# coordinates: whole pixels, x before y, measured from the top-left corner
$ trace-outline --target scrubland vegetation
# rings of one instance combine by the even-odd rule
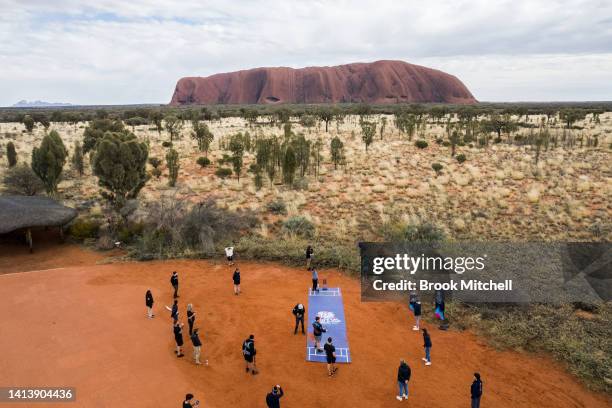
[[[72,238],[106,250],[120,240],[136,259],[215,256],[231,241],[240,256],[302,264],[306,245],[315,246],[317,266],[342,268],[354,274],[359,268],[357,242],[364,240],[518,240],[609,241],[612,237],[611,176],[612,106],[518,105],[437,106],[401,105],[218,107],[161,108],[157,107],[0,111],[0,176],[5,192],[29,195],[46,193],[78,209],[81,216],[68,228]],[[611,391],[610,305],[536,305],[525,308],[452,304],[451,315],[456,328],[469,327],[483,331],[499,346],[548,351],[595,388]]]

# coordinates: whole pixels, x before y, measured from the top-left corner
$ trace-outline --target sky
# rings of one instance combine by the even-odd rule
[[[458,76],[479,101],[583,101],[612,100],[612,0],[377,0],[373,1],[211,0],[152,1],[148,0],[102,0],[87,2],[80,0],[0,0],[0,106],[9,106],[22,99],[79,104],[169,103],[177,80],[184,76],[201,76],[263,66],[299,67],[394,59],[435,68]]]

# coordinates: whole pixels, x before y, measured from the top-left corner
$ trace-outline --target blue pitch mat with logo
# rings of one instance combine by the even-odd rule
[[[312,323],[315,321],[315,317],[319,316],[323,326],[327,331],[322,335],[321,344],[322,348],[328,337],[332,337],[334,345],[336,349],[336,363],[350,363],[351,359],[346,330],[346,324],[343,306],[342,296],[340,288],[329,288],[326,290],[321,289],[317,292],[313,292],[309,288],[308,321],[304,323],[308,324],[308,332],[306,348],[306,360],[313,362],[321,362],[326,363],[326,357],[324,352],[317,353],[314,344],[314,340]]]

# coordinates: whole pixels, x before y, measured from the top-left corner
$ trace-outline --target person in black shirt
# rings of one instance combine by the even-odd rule
[[[178,319],[179,312],[178,309],[178,301],[176,300],[174,300],[172,308],[170,308],[171,313],[171,317],[174,321],[175,323]],[[168,308],[167,305],[166,308]]]
[[[256,351],[254,343],[254,335],[251,334],[248,339],[243,342],[242,350],[244,358],[246,362],[246,372],[251,371],[253,375],[257,374],[256,365]]]
[[[178,298],[179,297],[178,293],[179,283],[178,274],[175,270],[170,278],[170,282],[174,290],[174,294],[173,296],[174,298]]]
[[[176,345],[176,350],[175,352],[179,358],[185,356],[182,352],[183,340],[182,330],[183,324],[177,321],[176,321],[173,327],[173,329]]]
[[[199,406],[199,401],[197,400],[194,401],[194,395],[189,393],[187,395],[186,393],[185,399],[182,404],[182,408],[190,408]]]
[[[332,337],[328,337],[326,345],[325,343],[324,348],[326,355],[328,374],[330,377],[334,375],[337,370],[335,366],[336,358],[335,347],[332,343]]]
[[[321,345],[321,341],[322,333],[326,332],[326,328],[325,330],[320,322],[320,318],[321,317],[317,316],[315,318],[315,322],[312,323],[313,329],[313,334],[315,341],[315,346],[316,352],[322,352]]]
[[[280,398],[283,397],[284,393],[281,386],[279,385],[275,385],[277,386],[274,386],[271,392],[267,394],[266,399],[266,403],[268,408],[280,408]]]
[[[190,336],[191,341],[192,341],[194,352],[193,354],[196,366],[201,364],[200,360],[201,350],[202,343],[199,337],[199,330],[197,327]]]
[[[471,386],[471,408],[480,408],[480,401],[483,391],[483,383],[479,373],[474,373],[475,380],[473,382]]]
[[[148,318],[153,318],[154,316],[152,308],[153,308],[154,301],[152,293],[150,289],[148,289],[145,296],[145,303],[147,308],[147,312]]]
[[[295,317],[295,324],[294,335],[297,334],[298,326],[301,322],[301,326],[302,334],[305,334],[304,325],[304,318],[305,310],[303,304],[299,303],[301,304],[298,304],[294,307],[292,312]]]
[[[400,402],[403,399],[407,400],[409,395],[408,384],[409,380],[411,376],[411,370],[407,363],[402,359],[399,366],[398,371],[397,378],[399,391],[396,397]]]
[[[425,362],[426,367],[431,365],[431,361],[430,352],[432,345],[431,339],[427,329],[422,329],[423,333],[424,346],[425,356],[423,359]]]
[[[308,245],[307,249],[306,250],[306,263],[307,269],[309,269],[311,265],[312,259],[314,252],[312,246]]]
[[[193,305],[188,303],[187,308],[187,315],[189,330],[189,335],[191,336],[193,332],[193,329],[195,321],[195,313],[193,310]]]
[[[241,281],[239,268],[236,268],[236,269],[234,272],[232,277],[234,286],[234,291],[235,295],[239,295],[240,293],[240,285]]]
[[[415,325],[413,328],[414,331],[418,331],[420,328],[420,321],[422,313],[422,311],[421,302],[417,300],[413,305],[415,320]]]

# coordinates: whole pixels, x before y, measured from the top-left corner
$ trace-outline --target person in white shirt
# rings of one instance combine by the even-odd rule
[[[230,246],[225,248],[225,252],[228,263],[229,266],[233,265],[234,261],[233,263],[234,247],[232,246]]]

